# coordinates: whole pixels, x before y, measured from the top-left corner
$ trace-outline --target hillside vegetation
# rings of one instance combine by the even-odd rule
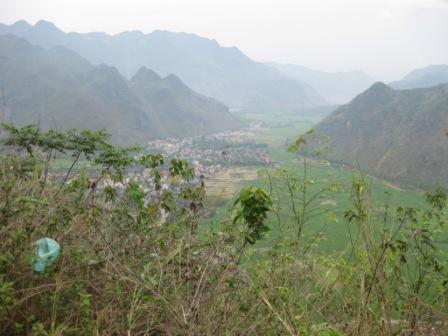
[[[173,74],[162,78],[152,71],[142,66],[130,81],[125,78],[114,68],[103,64],[94,66],[74,52],[62,47],[55,47],[49,50],[45,50],[13,35],[0,35],[0,83],[3,95],[0,107],[0,117],[20,125],[36,122],[43,129],[56,128],[62,130],[73,128],[109,129],[113,134],[113,140],[117,143],[141,143],[148,139],[172,136],[192,136],[239,128],[243,125],[230,114],[227,107],[215,100],[192,91]]]
[[[319,133],[328,135],[330,139],[328,145],[334,150],[326,156],[333,161],[352,165],[364,171],[401,185],[423,188],[431,188],[448,183],[448,139],[447,135],[448,125],[448,84],[429,88],[398,91],[382,83],[377,83],[358,96],[350,103],[341,107],[327,117],[315,127]]]
[[[427,205],[420,208],[392,207],[386,202],[380,213],[373,208],[369,181],[361,176],[353,176],[351,202],[337,219],[319,207],[320,195],[339,192],[339,181],[314,181],[308,174],[309,159],[319,154],[308,146],[318,135],[310,131],[290,145],[289,151],[297,157],[297,166],[265,172],[268,181],[264,188],[246,186],[237,196],[227,217],[219,222],[205,222],[199,227],[204,211],[204,185],[194,178],[193,170],[186,161],[177,158],[165,163],[162,155],[139,152],[138,148],[112,147],[104,131],[41,132],[33,125],[20,128],[5,123],[2,127],[2,153],[0,160],[0,334],[5,335],[314,335],[328,336],[351,335],[444,334],[447,330],[445,319],[448,313],[446,290],[448,279],[446,256],[446,190],[440,189],[425,194]],[[315,216],[327,216],[329,223],[340,220],[350,233],[347,251],[333,255],[320,253],[314,249],[316,240],[325,239],[325,232],[312,236],[304,236],[304,230]],[[61,255],[45,262],[43,270],[36,270],[35,264],[42,261],[35,251],[35,242],[44,237],[53,238],[61,246]],[[252,247],[264,240],[274,225],[284,232],[261,256]],[[52,159],[62,154],[72,158],[73,163],[67,171],[56,172],[51,169]],[[289,214],[285,215],[284,201],[271,192],[273,184],[285,187],[289,200]],[[144,169],[149,177],[144,181],[127,178],[127,171]],[[81,157],[92,165],[89,170],[73,172],[72,168]],[[170,176],[170,188],[161,188],[161,176]],[[268,217],[277,218],[276,223],[270,224]]]

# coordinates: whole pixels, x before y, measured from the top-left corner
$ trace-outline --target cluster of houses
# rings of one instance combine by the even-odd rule
[[[113,181],[109,176],[98,176],[92,180],[96,188],[101,189],[112,187],[118,191],[126,189],[126,184],[131,181],[139,183],[144,189],[149,198],[156,196],[165,190],[179,191],[185,185],[186,181],[174,181],[168,170],[168,166],[171,159],[185,159],[194,167],[195,178],[187,183],[191,186],[202,184],[203,179],[212,177],[227,168],[238,166],[255,166],[260,167],[270,165],[271,159],[265,145],[258,144],[250,140],[253,134],[249,129],[241,131],[231,131],[206,136],[180,139],[173,138],[160,140],[152,140],[144,150],[149,153],[159,153],[163,155],[166,164],[161,170],[160,189],[155,187],[154,181],[150,170],[139,167],[131,167],[126,170],[125,179],[120,182]],[[79,174],[75,173],[73,179]]]
[[[254,135],[250,130],[242,130],[238,131],[231,131],[198,137],[178,139],[172,138],[150,141],[146,149],[149,152],[153,152],[161,153],[167,161],[174,158],[187,159],[193,166],[197,176],[212,176],[222,169],[231,166],[266,166],[272,163],[269,153],[265,145],[257,144],[249,139]]]

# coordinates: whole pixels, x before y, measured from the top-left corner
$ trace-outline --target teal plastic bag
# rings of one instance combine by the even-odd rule
[[[36,243],[36,252],[35,259],[33,265],[33,270],[40,273],[44,272],[47,266],[51,265],[58,257],[60,252],[60,245],[54,240],[50,238],[45,237],[40,239]]]

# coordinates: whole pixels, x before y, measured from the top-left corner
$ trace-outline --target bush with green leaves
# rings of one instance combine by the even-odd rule
[[[446,238],[447,206],[446,191],[441,188],[426,194],[427,208],[393,208],[386,204],[382,215],[372,210],[371,187],[368,178],[353,176],[351,207],[344,210],[338,225],[346,225],[352,238],[345,253],[326,255],[313,248],[313,242],[321,238],[321,234],[310,235],[308,229],[314,216],[322,216],[330,223],[335,215],[319,207],[319,198],[341,190],[339,181],[313,181],[308,174],[308,163],[318,155],[308,144],[313,132],[303,136],[291,148],[301,165],[295,170],[265,171],[266,191],[259,187],[244,187],[233,202],[228,218],[218,223],[201,218],[206,188],[202,180],[193,185],[194,173],[188,162],[179,158],[167,163],[160,154],[140,153],[138,148],[122,148],[109,145],[105,131],[40,132],[35,126],[18,127],[3,124],[3,146],[0,158],[0,335],[322,335],[356,335],[441,334],[446,333],[448,271]],[[33,271],[34,244],[41,237],[52,237],[62,246],[61,257],[41,274]],[[65,172],[55,171],[51,163],[58,154],[72,159]],[[282,235],[267,245],[272,224],[282,229]],[[92,164],[85,170],[74,168],[81,158]],[[282,204],[277,190],[284,190],[289,205]],[[134,171],[145,172],[146,180],[130,177]]]
[[[201,206],[204,195],[203,184],[191,185],[193,170],[185,160],[175,159],[166,168],[163,158],[157,154],[137,154],[134,148],[119,148],[108,144],[105,132],[71,131],[57,135],[54,131],[42,133],[32,127],[19,129],[5,125],[7,133],[3,143],[18,152],[0,157],[0,330],[1,334],[63,335],[182,334],[191,335],[220,333],[223,329],[239,331],[255,323],[239,310],[244,300],[244,291],[231,291],[232,284],[243,283],[244,276],[238,272],[236,248],[238,241],[226,224],[218,230],[212,230],[200,239],[195,231],[200,218],[197,209]],[[52,237],[62,246],[62,253],[59,260],[41,274],[35,273],[31,268],[34,252],[34,244],[40,237]],[[49,163],[54,156],[48,153],[49,141],[34,140],[54,137],[61,140],[50,149],[74,158],[62,180],[53,174]],[[126,171],[130,169],[149,169],[150,183],[143,185],[140,181],[127,178]],[[72,168],[81,157],[92,162],[98,172],[92,175],[87,171],[71,174]],[[161,189],[162,176],[172,176],[173,188]],[[100,187],[102,179],[110,179],[114,182]],[[32,128],[33,137],[28,136]]]

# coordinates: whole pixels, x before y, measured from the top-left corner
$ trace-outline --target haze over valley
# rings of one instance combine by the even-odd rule
[[[447,93],[440,88],[437,97],[423,98],[419,90],[401,93],[376,82],[362,71],[328,72],[313,70],[300,65],[256,62],[234,47],[221,47],[218,42],[192,34],[157,31],[147,34],[135,30],[113,35],[102,33],[65,33],[50,22],[40,20],[34,26],[22,20],[10,25],[0,25],[0,44],[3,61],[1,67],[4,111],[3,115],[20,126],[32,121],[44,128],[56,127],[61,129],[78,128],[108,129],[117,143],[140,143],[150,139],[202,135],[247,127],[251,114],[288,115],[319,118],[336,110],[316,127],[332,137],[331,144],[335,146],[335,152],[328,158],[351,165],[358,163],[369,173],[404,185],[416,187],[433,186],[437,183],[446,183],[448,177],[437,173],[444,164],[443,134],[446,123],[444,98]],[[429,65],[424,68],[416,69],[388,85],[397,90],[435,87],[448,81],[448,65]],[[344,131],[333,120],[339,120],[340,125],[356,124],[361,114],[369,117],[365,130],[361,125]],[[422,106],[420,113],[426,122],[433,123],[436,129],[419,122],[414,110]],[[407,131],[413,139],[421,139],[426,145],[415,145],[415,141],[403,140]],[[356,111],[342,121],[342,111],[351,108],[356,105]],[[369,136],[370,132],[387,145],[379,146]],[[415,160],[420,149],[427,159]],[[374,151],[360,146],[364,142],[374,147]],[[357,146],[353,147],[342,146],[342,140]],[[403,122],[393,122],[399,115],[405,118]],[[410,161],[403,160],[404,152],[411,157]],[[383,171],[389,164],[393,170],[387,173]],[[395,131],[380,126],[383,122]],[[406,150],[402,141],[412,147]],[[402,155],[389,155],[398,150]],[[392,92],[396,92],[396,98],[391,99]],[[372,160],[361,158],[367,154]]]
[[[218,335],[365,336],[446,335],[448,331],[448,28],[448,2],[444,0],[237,1],[169,0],[163,2],[6,0],[0,6],[0,335]]]
[[[131,31],[111,36],[103,33],[67,34],[60,30],[50,22],[40,21],[32,26],[22,20],[11,26],[0,26],[0,34],[14,34],[27,39],[32,43],[47,48],[59,45],[71,49],[95,65],[105,63],[118,69],[124,77],[131,78],[141,66],[145,66],[163,76],[174,73],[194,90],[217,99],[234,109],[265,110],[287,110],[322,105],[325,101],[316,91],[307,84],[293,80],[273,68],[252,60],[235,47],[229,48],[221,47],[216,41],[203,38],[193,34],[156,31],[146,35],[138,31]]]

